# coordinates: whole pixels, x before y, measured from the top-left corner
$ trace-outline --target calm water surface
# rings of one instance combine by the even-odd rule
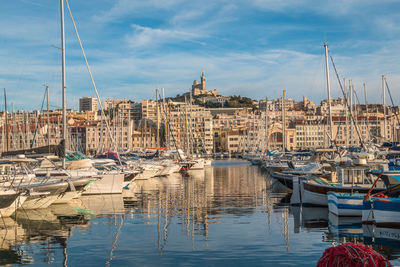
[[[374,248],[389,257],[396,266],[400,264],[397,258],[400,253],[400,229],[380,229],[363,226],[355,219],[339,220],[335,217],[329,215],[326,208],[310,208],[290,207],[287,194],[274,192],[277,188],[266,174],[244,161],[216,161],[212,166],[203,171],[190,171],[188,175],[178,175],[135,182],[132,190],[127,191],[121,196],[97,196],[85,197],[68,205],[57,205],[45,210],[21,212],[14,218],[7,218],[0,221],[0,264],[17,264],[87,266],[286,266],[313,266],[318,261],[324,250],[336,242],[355,241],[372,244]]]

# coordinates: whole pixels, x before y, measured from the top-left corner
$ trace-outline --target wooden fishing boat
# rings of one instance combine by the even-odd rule
[[[325,179],[314,177],[306,181],[302,181],[301,186],[301,198],[303,205],[328,206],[328,198],[327,196],[328,192],[351,194],[367,194],[373,183],[372,176],[368,173],[369,167],[367,166],[338,166],[336,171],[337,177],[332,176],[333,182],[330,182]],[[376,188],[372,189],[372,194],[386,190],[382,181],[378,183]]]

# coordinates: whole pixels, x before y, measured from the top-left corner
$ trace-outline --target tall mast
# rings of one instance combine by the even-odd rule
[[[49,150],[48,152],[50,153],[50,121],[49,104],[49,88],[47,84],[46,86],[46,92],[47,108],[47,140],[48,150]]]
[[[350,80],[349,82],[348,93],[349,97],[350,95],[350,116],[352,119],[353,115],[353,95],[351,90],[352,86],[352,80]],[[351,120],[350,125],[350,146],[354,145],[353,144],[353,120]]]
[[[282,148],[283,152],[285,152],[286,144],[286,126],[285,109],[286,111],[285,107],[286,91],[287,90],[283,90],[282,105]]]
[[[330,144],[332,145],[333,141],[333,127],[332,123],[331,104],[331,95],[329,70],[328,53],[328,47],[327,43],[324,44],[325,52],[326,78],[327,85],[328,101],[329,122],[330,124],[330,140],[331,140]]]
[[[5,107],[4,105],[5,121],[5,126],[6,142],[6,151],[9,152],[9,137],[8,122],[7,105],[6,89],[4,87],[4,103]]]
[[[268,103],[267,105],[268,101],[268,99],[266,96],[266,102],[265,119],[265,138],[264,142],[265,142],[264,146],[264,150],[263,153],[265,153],[268,148]]]
[[[195,145],[194,139],[193,128],[192,110],[192,92],[190,89],[189,96],[189,133],[190,137],[189,141],[190,147],[190,152],[192,155],[196,152],[197,155],[197,146],[195,150],[194,144]]]
[[[64,154],[65,156],[65,152],[67,145],[67,135],[66,114],[66,81],[65,60],[65,40],[64,19],[64,0],[60,0],[61,23],[61,40],[62,62],[62,106],[63,110],[62,115],[63,127],[62,136],[62,140],[64,140]],[[64,157],[62,163],[63,168],[65,168],[65,157]]]
[[[159,152],[160,144],[159,135],[160,121],[159,114],[158,97],[158,88],[156,88],[156,107],[157,123],[157,133],[156,131],[157,145],[158,159],[160,159],[160,150]]]
[[[187,108],[187,104],[188,106],[186,95],[185,97],[185,108],[184,112],[185,120],[185,143],[186,151],[187,155],[190,155],[189,146],[189,142],[188,129],[188,125]]]
[[[366,125],[366,138],[368,142],[369,140],[369,120],[368,103],[367,99],[366,88],[365,83],[363,83],[364,93],[365,102],[366,110],[366,121],[365,119]]]
[[[353,106],[353,110],[354,114],[353,112],[355,123],[354,121],[354,126],[357,132],[359,128],[358,118],[357,103],[357,101],[356,94],[353,82],[352,85],[353,101],[354,105]]]
[[[385,90],[386,92],[385,87],[385,77],[386,76],[382,75],[382,84],[383,100],[384,117],[384,129],[383,133],[384,141],[386,141],[387,137],[387,131],[386,127],[387,129],[386,122],[386,95]]]
[[[344,77],[343,79],[343,85],[345,92],[345,116],[346,138],[345,143],[347,148],[349,144],[348,136],[349,137],[348,117],[348,95],[346,85],[346,81]]]
[[[165,138],[166,144],[167,149],[169,149],[170,145],[169,130],[169,123],[167,111],[165,100],[164,88],[162,88],[163,108],[164,120],[165,118],[164,124],[165,122],[164,129],[166,134]]]

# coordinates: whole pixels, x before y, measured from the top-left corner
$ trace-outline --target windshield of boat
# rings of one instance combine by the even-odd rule
[[[67,153],[65,158],[67,162],[68,161],[72,161],[77,160],[87,159],[89,158],[82,153],[78,151],[77,152],[73,152]]]

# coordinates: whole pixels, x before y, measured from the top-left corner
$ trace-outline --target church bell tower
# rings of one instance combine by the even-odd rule
[[[201,83],[201,88],[202,90],[206,90],[206,78],[204,72],[204,68],[202,71],[202,76],[200,77]]]

